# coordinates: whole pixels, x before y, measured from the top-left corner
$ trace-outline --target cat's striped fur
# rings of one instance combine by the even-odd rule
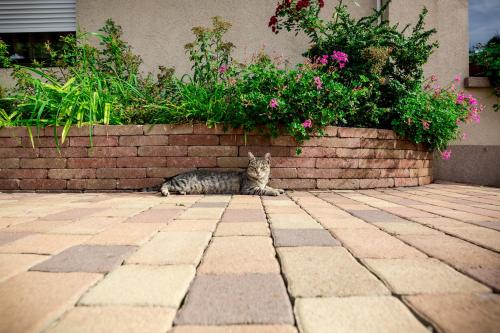
[[[267,184],[269,180],[270,172],[270,153],[265,154],[264,158],[258,158],[249,152],[249,164],[246,171],[236,172],[225,172],[217,171],[197,170],[181,174],[167,180],[161,187],[161,193],[167,197],[171,192],[176,192],[180,194],[239,194],[276,196],[284,192],[284,190],[271,188]]]

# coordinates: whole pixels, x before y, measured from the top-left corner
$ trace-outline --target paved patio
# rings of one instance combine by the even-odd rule
[[[0,332],[161,332],[190,333],[395,332],[500,332],[500,189],[450,184],[434,184],[422,187],[380,190],[312,192],[291,192],[279,197],[219,196],[173,196],[166,198],[146,193],[0,194]]]

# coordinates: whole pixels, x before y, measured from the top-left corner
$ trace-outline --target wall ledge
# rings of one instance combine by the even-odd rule
[[[488,78],[486,77],[480,77],[473,76],[469,77],[464,78],[464,86],[467,88],[490,88],[492,87]]]

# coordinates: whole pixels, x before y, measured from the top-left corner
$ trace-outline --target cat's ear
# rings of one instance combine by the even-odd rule
[[[267,162],[270,163],[271,159],[271,155],[270,153],[266,153],[264,157]]]
[[[248,152],[248,156],[250,160],[251,158],[251,160],[256,158],[255,157],[251,152]]]

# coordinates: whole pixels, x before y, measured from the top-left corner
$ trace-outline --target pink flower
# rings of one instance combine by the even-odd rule
[[[444,160],[448,160],[452,157],[451,156],[452,151],[448,149],[441,152],[441,158]]]
[[[223,64],[222,64],[218,69],[219,74],[223,74],[227,71],[228,67],[227,65]]]
[[[299,72],[296,76],[295,81],[297,82],[301,80],[299,79],[301,79],[303,75],[300,73]]]
[[[269,105],[271,108],[275,108],[278,107],[278,103],[277,99],[274,98],[270,100]]]
[[[434,90],[435,95],[437,95],[441,94],[441,90],[440,86],[436,86],[435,85]]]
[[[321,90],[322,88],[322,83],[320,77],[314,77],[314,81],[316,85],[317,89],[317,90]]]
[[[304,128],[308,128],[312,127],[312,120],[310,119],[305,120],[302,124],[302,125]]]
[[[467,98],[469,102],[469,104],[474,105],[474,106],[478,104],[478,101],[471,95],[470,94]]]
[[[422,120],[422,125],[424,129],[424,130],[428,130],[430,127],[430,125],[428,121],[424,120]]]
[[[459,74],[455,75],[454,80],[454,82],[459,83],[461,80],[461,76],[462,75]]]
[[[470,112],[468,116],[468,120],[469,119],[477,123],[480,123],[480,116],[478,111],[477,108],[473,108]]]
[[[332,59],[338,62],[339,66],[339,68],[344,68],[346,64],[348,61],[348,56],[346,53],[339,51],[333,51],[332,55],[331,56]]]
[[[430,78],[432,82],[438,81],[437,80],[437,75],[434,74],[430,76],[432,77]]]
[[[456,121],[456,125],[460,125],[461,121],[462,120],[458,119]]]
[[[466,140],[468,138],[468,134],[466,133],[462,133],[461,138],[462,140]]]
[[[456,104],[463,104],[464,100],[465,102],[466,97],[463,93],[459,93],[457,96]]]
[[[328,62],[328,55],[323,55],[322,57],[318,58],[318,63],[323,64],[321,65],[326,65]]]

